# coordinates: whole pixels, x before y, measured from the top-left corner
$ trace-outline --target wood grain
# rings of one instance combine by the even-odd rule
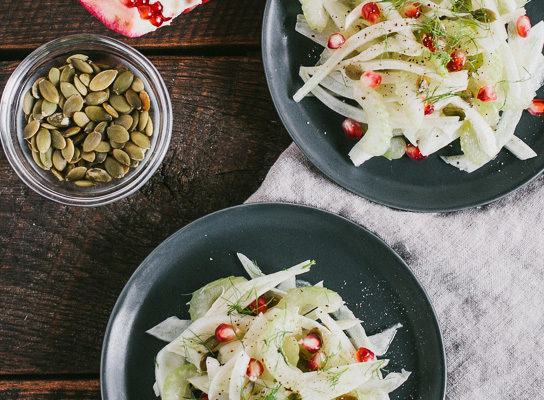
[[[4,153],[0,153],[0,376],[15,374],[45,374],[98,373],[102,338],[111,309],[124,284],[141,261],[165,238],[189,222],[212,211],[241,203],[260,185],[269,167],[291,141],[280,123],[269,96],[260,59],[241,57],[187,57],[166,56],[151,58],[163,76],[172,96],[175,122],[171,146],[161,167],[146,185],[133,196],[110,205],[92,209],[63,206],[44,199],[25,186],[9,166]],[[17,63],[0,61],[0,81],[2,86]],[[35,398],[60,398],[43,394]]]
[[[259,46],[262,15],[264,10],[265,0],[236,0],[232,2],[225,0],[214,0],[192,11],[177,18],[170,27],[162,28],[141,38],[128,39],[110,30],[89,14],[77,0],[3,0],[2,5],[2,23],[0,23],[0,50],[31,50],[48,41],[61,36],[78,33],[97,33],[120,39],[141,49],[178,49],[195,48],[203,46],[228,46],[232,48],[240,46]]]
[[[0,400],[96,400],[100,399],[100,385],[98,380],[46,380],[40,379],[38,380],[4,381],[0,380]]]

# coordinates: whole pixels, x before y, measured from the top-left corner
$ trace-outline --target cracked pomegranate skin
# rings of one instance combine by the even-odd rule
[[[161,27],[169,25],[171,20],[182,14],[190,11],[202,4],[206,3],[211,0],[181,0],[172,2],[164,0],[160,1],[148,0],[78,0],[89,12],[109,28],[127,37],[139,37],[151,32]]]

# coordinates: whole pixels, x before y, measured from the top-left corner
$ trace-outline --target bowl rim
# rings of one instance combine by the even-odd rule
[[[136,192],[151,178],[162,162],[168,150],[171,140],[173,121],[173,115],[170,94],[162,77],[156,68],[146,56],[131,46],[118,40],[103,35],[93,34],[75,34],[57,38],[41,45],[20,62],[9,78],[4,88],[0,102],[0,137],[7,160],[20,179],[32,190],[46,198],[65,205],[89,207],[105,205],[126,197]],[[50,49],[72,47],[65,53],[76,53],[80,44],[95,43],[110,49],[119,51],[124,55],[127,66],[138,69],[135,64],[145,67],[149,83],[156,92],[158,111],[166,116],[160,119],[162,123],[155,127],[157,138],[150,150],[155,149],[156,153],[137,173],[133,180],[121,186],[123,180],[114,183],[107,192],[90,196],[81,195],[77,196],[66,193],[62,193],[33,177],[25,163],[17,153],[16,149],[21,147],[19,142],[12,140],[11,128],[13,119],[19,118],[19,112],[13,113],[12,108],[13,102],[18,102],[24,94],[22,90],[18,93],[20,80],[25,79],[31,67],[36,63],[48,59]]]

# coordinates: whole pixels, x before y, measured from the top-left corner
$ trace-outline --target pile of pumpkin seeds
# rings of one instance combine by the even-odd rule
[[[23,98],[23,109],[27,123],[23,131],[23,137],[27,142],[35,162],[41,169],[50,171],[58,180],[72,182],[81,187],[87,187],[109,182],[114,178],[123,178],[131,167],[135,168],[144,157],[151,144],[150,138],[153,134],[153,124],[150,115],[150,99],[142,81],[126,68],[115,68],[107,65],[94,63],[87,55],[75,54],[67,58],[65,66],[50,68],[47,77],[38,78]]]

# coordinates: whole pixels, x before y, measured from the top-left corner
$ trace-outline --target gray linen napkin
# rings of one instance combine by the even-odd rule
[[[270,171],[261,187],[247,202],[277,201],[309,205],[341,215],[358,223],[380,236],[401,255],[426,289],[437,312],[444,338],[448,363],[448,383],[447,398],[452,400],[507,399],[544,399],[544,180],[542,176],[528,186],[491,205],[461,212],[438,214],[421,214],[394,210],[368,201],[345,190],[329,180],[316,170],[293,143],[280,157]]]

